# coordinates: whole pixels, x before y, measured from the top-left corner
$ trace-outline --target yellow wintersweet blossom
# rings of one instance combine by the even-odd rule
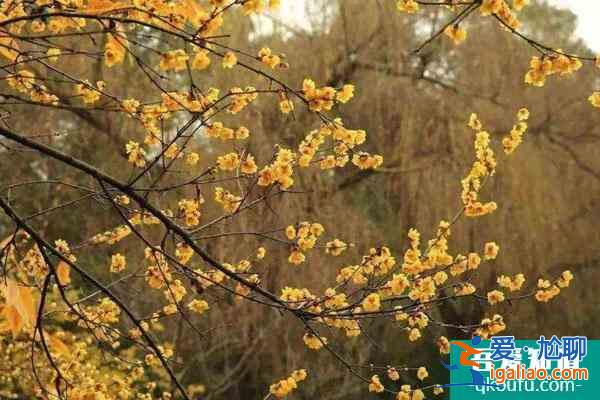
[[[187,227],[191,227],[195,226],[199,224],[201,214],[200,209],[200,205],[205,201],[201,198],[197,199],[183,199],[178,202],[179,212],[182,216]]]
[[[267,47],[263,47],[259,52],[258,54],[258,58],[260,61],[268,66],[273,69],[277,67],[281,64],[281,59],[278,55],[272,54],[272,53],[271,49]]]
[[[140,102],[138,100],[131,98],[122,101],[121,105],[124,111],[128,113],[129,114],[135,114],[140,106]]]
[[[528,109],[526,108],[522,108],[518,110],[517,117],[519,121],[523,122],[528,120],[530,116],[530,113]]]
[[[217,164],[218,168],[224,171],[232,171],[236,169],[240,165],[240,161],[238,153],[229,153],[224,155],[217,158]]]
[[[295,248],[291,251],[287,261],[295,265],[298,265],[304,262],[305,262],[306,257],[305,256],[299,249]]]
[[[505,301],[505,297],[504,293],[498,290],[494,290],[487,293],[487,298],[490,305],[494,305],[498,303]]]
[[[120,253],[116,253],[111,256],[110,272],[115,273],[117,273],[123,271],[126,267],[126,260],[125,256],[121,255]]]
[[[409,341],[414,342],[420,339],[422,335],[421,334],[420,330],[416,328],[413,328],[409,330],[409,334],[408,337]]]
[[[513,278],[505,275],[502,275],[497,278],[497,282],[500,287],[506,288],[512,291],[510,292],[520,290],[523,284],[526,280],[525,276],[521,272]]]
[[[97,82],[95,87],[88,81],[84,79],[83,83],[75,85],[75,89],[76,95],[80,96],[85,104],[92,104],[96,102],[100,99],[101,93],[105,86],[105,82],[101,81]]]
[[[237,58],[234,52],[230,51],[227,51],[223,57],[222,62],[222,64],[223,68],[230,69],[234,67],[237,63]]]
[[[224,211],[227,213],[232,213],[237,210],[242,200],[242,198],[233,194],[229,191],[225,190],[221,187],[215,187],[215,201],[223,206]]]
[[[371,155],[365,152],[359,152],[354,155],[352,159],[352,163],[357,166],[361,169],[377,169],[383,162],[383,157],[380,155]]]
[[[436,343],[438,347],[440,354],[449,354],[450,350],[450,343],[448,339],[444,336],[440,336],[437,340]]]
[[[423,367],[419,367],[417,371],[417,375],[418,379],[422,381],[425,379],[429,376],[428,372],[426,368],[422,366]]]
[[[185,155],[185,163],[190,166],[193,166],[197,164],[200,158],[197,152],[190,152]]]
[[[317,350],[321,349],[324,345],[325,344],[327,344],[327,338],[326,338],[322,336],[317,337],[317,336],[311,333],[307,333],[303,336],[303,340],[307,347],[313,350]]]
[[[249,154],[248,154],[242,162],[240,166],[240,171],[245,174],[251,175],[256,173],[258,168],[257,167],[256,163],[253,156]]]
[[[387,374],[389,379],[393,381],[396,381],[400,379],[400,376],[396,368],[390,367],[387,370]]]
[[[381,306],[379,294],[375,293],[370,293],[362,302],[362,308],[367,312],[374,312],[379,310]]]
[[[484,339],[488,339],[490,336],[495,335],[505,330],[506,326],[502,316],[496,313],[492,318],[486,318],[482,319],[480,323],[481,327],[476,330],[475,334],[482,337]]]
[[[281,100],[279,104],[280,111],[284,114],[288,114],[294,110],[294,103],[290,100],[285,98]]]
[[[202,314],[208,310],[210,308],[208,304],[205,300],[194,299],[189,304],[188,302],[187,308],[194,312],[198,314]]]
[[[126,154],[128,155],[128,159],[129,163],[134,164],[136,167],[141,168],[145,166],[146,162],[144,149],[140,147],[139,143],[130,141],[126,145]]]
[[[419,4],[414,0],[397,0],[396,5],[397,9],[402,12],[410,13],[414,13],[418,11],[419,9]]]
[[[371,392],[380,393],[384,391],[384,387],[382,384],[378,375],[373,375],[371,378],[368,388],[370,393]]]
[[[173,159],[178,158],[183,156],[183,154],[180,149],[178,145],[176,143],[172,143],[164,152],[164,157],[167,159]]]
[[[175,50],[169,51],[163,54],[159,64],[159,68],[164,71],[175,71],[175,72],[183,70],[186,68],[186,62],[190,59],[186,52],[182,49],[177,49]]]
[[[342,241],[336,238],[332,241],[326,243],[326,252],[327,254],[331,254],[333,256],[338,256],[348,248],[348,245]]]
[[[106,67],[110,68],[116,65],[120,64],[124,61],[126,54],[126,47],[122,44],[123,40],[120,41],[116,39],[114,35],[110,34],[107,40],[104,51],[104,56]]]
[[[444,31],[444,34],[450,38],[456,46],[457,45],[458,45],[464,41],[467,37],[467,31],[463,28],[457,25],[450,25],[452,26],[448,26]]]
[[[455,294],[458,296],[467,296],[472,294],[476,292],[476,287],[470,283],[464,283],[454,288]]]
[[[482,16],[486,16],[500,12],[504,4],[504,0],[483,0],[480,7],[480,12]]]
[[[513,8],[518,11],[522,10],[523,8],[529,4],[530,0],[513,0]]]
[[[309,103],[310,110],[317,112],[331,110],[334,104],[334,100],[336,95],[336,92],[334,88],[328,86],[321,88],[317,88],[314,81],[310,79],[304,79],[302,87],[303,93]]]
[[[294,370],[289,377],[271,385],[269,389],[270,393],[277,398],[280,399],[285,397],[298,387],[297,384],[305,380],[307,376],[306,369]]]
[[[543,57],[533,56],[530,62],[530,70],[526,73],[525,78],[525,83],[535,86],[539,87],[544,86],[546,77],[553,73],[552,62],[548,57]]]
[[[256,258],[259,259],[259,260],[262,259],[266,256],[266,249],[264,247],[260,247],[257,249]]]
[[[49,61],[55,63],[58,61],[58,58],[61,54],[62,53],[60,49],[56,48],[49,48],[46,53],[49,58]]]
[[[193,59],[191,64],[191,68],[197,70],[203,70],[208,68],[211,63],[211,59],[208,56],[208,51],[206,50],[199,50],[195,55]]]
[[[588,100],[592,105],[593,106],[597,108],[600,108],[600,92],[596,92],[592,93],[588,98]]]
[[[354,92],[355,88],[354,85],[348,84],[347,84],[343,86],[341,90],[337,92],[336,97],[337,101],[338,101],[342,103],[346,103],[354,97]]]
[[[496,258],[499,251],[499,246],[494,242],[489,242],[485,244],[484,249],[484,259],[487,260],[492,260]]]

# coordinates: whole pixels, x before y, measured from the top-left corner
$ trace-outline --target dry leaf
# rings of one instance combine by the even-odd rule
[[[70,284],[71,280],[70,275],[70,266],[65,262],[61,260],[56,268],[56,274],[60,285],[63,286]]]

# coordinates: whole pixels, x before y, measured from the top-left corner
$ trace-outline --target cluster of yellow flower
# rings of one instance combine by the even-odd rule
[[[267,0],[247,0],[242,3],[243,12],[247,15],[251,15],[256,13],[260,13],[264,12],[267,8],[273,10],[277,9],[280,6],[281,0],[268,0],[268,7],[267,4]]]
[[[562,288],[565,288],[569,286],[571,281],[573,278],[572,272],[566,269],[554,283],[552,283],[549,280],[539,279],[537,285],[538,289],[535,294],[536,300],[540,302],[548,302],[559,294]]]
[[[528,127],[526,122],[529,117],[529,112],[526,108],[522,108],[518,113],[518,118],[519,122],[515,125],[513,127],[509,135],[503,138],[502,143],[506,154],[511,154],[522,142],[522,138]]]
[[[6,79],[10,87],[22,93],[28,93],[32,101],[44,104],[48,104],[57,105],[59,101],[58,97],[50,92],[45,85],[36,82],[35,74],[29,70],[22,69],[16,73],[8,76]]]
[[[208,56],[209,52],[207,50],[199,49],[195,54],[193,59],[191,63],[191,68],[195,70],[202,70],[206,69],[210,66],[211,62],[211,60]]]
[[[294,370],[289,377],[271,385],[270,388],[270,393],[279,399],[283,398],[289,394],[298,387],[297,384],[305,380],[307,376],[306,369]]]
[[[500,287],[507,288],[511,292],[520,290],[522,286],[526,280],[525,276],[521,272],[513,278],[505,275],[502,275],[497,278],[497,282]]]
[[[106,67],[110,68],[114,66],[123,62],[125,58],[127,53],[127,49],[125,46],[126,41],[120,41],[116,36],[112,34],[108,34],[105,46],[104,52],[104,56]]]
[[[475,334],[483,338],[483,339],[487,339],[491,336],[495,335],[505,330],[506,326],[502,316],[496,313],[492,318],[484,318],[480,323],[480,327],[475,330]]]
[[[186,69],[186,64],[189,59],[189,57],[183,49],[177,49],[175,50],[168,51],[161,55],[159,66],[159,68],[164,71],[173,71],[177,72]]]
[[[554,74],[569,75],[581,68],[582,64],[579,59],[570,57],[562,54],[562,50],[559,49],[555,51],[559,54],[553,55],[533,56],[530,61],[530,68],[525,76],[525,82],[528,84],[539,87],[545,86],[546,77]]]
[[[113,229],[95,235],[89,240],[93,244],[97,244],[106,243],[111,245],[119,242],[132,233],[131,228],[127,225],[119,225]]]
[[[336,100],[341,103],[347,103],[354,95],[354,85],[344,85],[341,90],[338,91],[334,88],[329,86],[318,88],[313,80],[307,78],[303,81],[302,90],[304,97],[308,101],[310,110],[316,112],[327,111],[331,110]]]
[[[126,258],[122,254],[118,253],[111,255],[111,261],[109,269],[111,273],[117,273],[123,271],[126,267]]]
[[[162,101],[160,109],[149,108],[147,113],[148,117],[152,117],[154,112],[162,112],[160,119],[168,119],[170,116],[169,112],[184,111],[193,112],[191,113],[203,112],[209,109],[218,98],[219,94],[219,90],[211,87],[207,92],[206,96],[189,93],[172,92],[162,93],[161,95]],[[134,110],[133,106],[137,104],[136,103],[130,104],[126,110],[135,112],[140,103],[136,101],[138,103]],[[146,123],[150,123],[147,119]]]
[[[146,282],[152,289],[162,289],[167,283],[172,281],[172,275],[170,272],[168,264],[163,255],[148,248],[145,249],[145,257],[148,262],[148,266],[145,275]]]
[[[146,156],[145,150],[141,147],[139,143],[133,141],[129,141],[126,145],[126,153],[128,156],[128,161],[132,164],[139,168],[143,168],[146,164],[146,160],[145,156]]]
[[[106,85],[104,81],[98,81],[95,86],[91,84],[88,80],[84,80],[82,83],[75,85],[75,95],[80,96],[85,104],[93,104],[99,100],[101,96],[101,93],[104,89]]]
[[[286,68],[288,64],[282,63],[280,55],[273,54],[270,48],[264,47],[259,51],[257,59],[268,66],[273,69],[278,67],[282,68]]]
[[[322,336],[318,336],[311,333],[307,333],[303,335],[303,340],[305,344],[309,349],[314,350],[318,350],[322,348],[323,346],[327,344],[327,338]]]
[[[293,175],[293,166],[296,161],[296,154],[289,149],[279,148],[275,159],[273,163],[262,168],[259,172],[257,184],[261,186],[269,186],[277,182],[284,190],[292,186],[294,182]]]
[[[491,176],[495,173],[496,163],[494,152],[489,146],[490,142],[490,137],[488,132],[482,130],[482,125],[476,114],[471,114],[468,126],[477,132],[474,145],[476,153],[476,159],[469,173],[461,182],[463,190],[462,193],[462,200],[465,207],[465,215],[472,217],[480,216],[488,214],[496,210],[497,206],[495,202],[491,201],[484,204],[478,201],[479,191],[482,185],[482,179]]]
[[[322,144],[324,143],[326,138],[330,137],[334,143],[333,148],[334,154],[321,157],[318,163],[322,170],[345,166],[350,159],[349,155],[352,149],[366,141],[366,132],[363,130],[351,130],[344,127],[342,120],[338,118],[331,123],[325,124],[319,129],[310,132],[299,145],[299,152],[301,155],[297,163],[302,167],[308,167]],[[355,152],[352,158],[352,163],[362,169],[373,169],[377,168],[382,164],[383,158],[379,155],[371,155],[365,152]]]
[[[509,28],[516,29],[520,24],[520,23],[505,0],[483,0],[479,9],[482,16],[494,15],[501,19]],[[528,0],[513,0],[513,10],[520,11],[528,2]]]
[[[438,347],[440,354],[449,354],[450,352],[450,343],[446,336],[441,336],[437,339],[436,343]]]
[[[305,288],[301,289],[289,287],[285,286],[281,291],[281,295],[280,298],[285,301],[294,303],[298,303],[296,305],[298,308],[308,301],[315,299],[315,295],[311,294],[309,290]]]
[[[450,25],[444,30],[444,34],[450,38],[453,42],[456,46],[457,45],[463,42],[467,37],[467,31],[463,28],[458,25]]]
[[[329,254],[333,256],[338,256],[342,254],[348,247],[352,247],[354,245],[352,244],[348,244],[336,238],[334,240],[326,243],[326,254]]]
[[[239,167],[240,163],[240,159],[238,154],[234,152],[228,153],[218,157],[217,160],[217,166],[220,170],[225,171],[233,171]]]
[[[244,89],[237,87],[230,89],[229,97],[231,97],[231,101],[227,109],[228,112],[232,114],[236,114],[243,110],[247,106],[252,102],[257,99],[258,95],[255,87],[249,86]]]
[[[215,201],[220,204],[221,204],[226,213],[232,213],[237,210],[242,200],[241,196],[237,196],[226,190],[221,187],[215,187]]]
[[[188,309],[198,314],[202,314],[207,311],[209,307],[208,303],[204,300],[194,299],[187,305]]]
[[[201,214],[200,209],[200,205],[204,203],[204,200],[201,196],[195,199],[183,199],[179,201],[178,206],[180,215],[184,220],[186,226],[191,227],[195,226],[199,224]]]
[[[396,400],[421,400],[425,399],[425,395],[421,389],[412,389],[410,385],[406,384],[401,386],[401,390],[400,391],[397,395]]]
[[[397,0],[396,5],[398,10],[402,12],[410,13],[414,13],[418,11],[419,9],[419,4],[414,0]]]
[[[367,284],[369,275],[382,276],[388,273],[395,266],[396,262],[389,249],[385,246],[380,248],[371,248],[368,254],[363,257],[360,265],[355,265],[342,268],[337,275],[336,280],[339,283],[345,283],[351,281],[355,284],[360,285]]]
[[[160,223],[160,220],[156,217],[148,212],[144,211],[135,210],[131,210],[131,217],[128,221],[134,226],[141,225],[156,225]],[[162,211],[166,216],[172,217],[173,215],[170,210],[167,209]]]
[[[503,292],[498,290],[493,290],[487,293],[487,299],[490,305],[494,305],[504,301],[505,300],[505,296]]]
[[[373,375],[371,378],[368,388],[370,392],[380,393],[384,391],[385,389],[378,375]]]
[[[590,95],[588,99],[589,101],[594,107],[599,108],[600,108],[600,92],[595,92]]]
[[[290,241],[294,241],[294,245],[288,260],[291,263],[297,265],[303,263],[305,260],[305,256],[303,252],[305,252],[314,248],[318,239],[324,232],[323,226],[319,223],[311,223],[304,221],[296,225],[291,225],[286,228],[285,232],[286,236]]]

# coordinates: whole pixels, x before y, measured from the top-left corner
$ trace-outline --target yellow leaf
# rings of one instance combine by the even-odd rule
[[[15,280],[10,279],[6,279],[6,284],[1,286],[4,296],[6,299],[6,308],[13,308],[19,315],[21,319],[21,323],[26,322],[33,326],[35,325],[36,317],[36,308],[34,299],[32,293],[32,289],[24,286],[19,286]]]
[[[33,297],[31,288],[20,286],[19,289],[19,301],[17,307],[17,309],[23,319],[27,322],[33,327],[35,324],[37,317],[35,302]]]
[[[66,262],[62,261],[61,260],[56,268],[56,274],[60,285],[63,286],[70,284],[71,280],[70,275],[70,267]]]
[[[6,306],[2,313],[8,322],[9,328],[14,338],[18,335],[22,329],[23,325],[23,321],[18,311],[17,311],[16,307],[12,306]]]
[[[17,282],[11,279],[6,279],[6,283],[2,287],[3,294],[6,299],[7,306],[15,306],[18,299],[18,287]]]
[[[59,354],[64,356],[68,356],[70,353],[68,346],[60,339],[55,335],[49,335],[49,344],[52,350]]]
[[[19,47],[17,42],[12,38],[7,36],[3,33],[1,33],[0,40],[0,55],[10,60],[8,61],[14,62],[19,54]]]

